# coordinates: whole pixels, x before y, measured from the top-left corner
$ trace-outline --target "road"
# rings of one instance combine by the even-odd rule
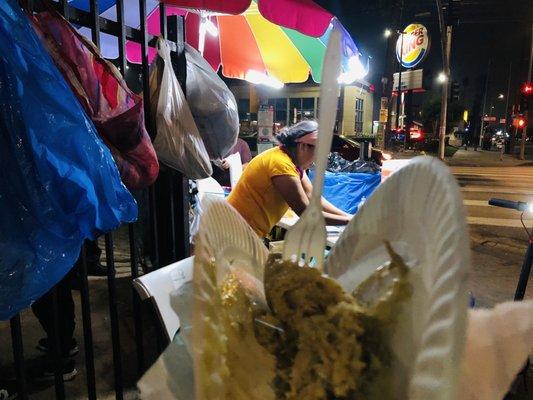
[[[533,167],[452,167],[452,171],[458,180],[464,197],[464,203],[467,208],[469,224],[502,227],[521,227],[520,214],[516,211],[489,206],[487,202],[492,197],[498,197],[510,200],[528,201],[533,202]],[[525,214],[526,226],[533,226],[533,214],[529,215]]]
[[[469,289],[475,297],[477,306],[489,307],[513,298],[527,243],[527,238],[520,222],[520,215],[518,211],[489,206],[488,201],[492,196],[512,200],[533,201],[533,167],[494,167],[478,167],[463,166],[451,168],[460,185],[468,216],[473,260],[469,283]],[[525,214],[525,221],[528,227],[533,227],[533,214]],[[525,296],[533,299],[533,279],[532,278]]]

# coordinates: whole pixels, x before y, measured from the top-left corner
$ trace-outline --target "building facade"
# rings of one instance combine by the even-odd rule
[[[264,104],[274,107],[274,122],[280,127],[291,125],[303,119],[318,119],[318,112],[320,105],[320,89],[319,85],[311,83],[287,85],[280,89],[275,89],[243,83],[228,86],[235,96],[238,106],[241,121],[255,120],[259,106]],[[373,135],[373,91],[368,83],[364,82],[345,86],[340,90],[337,114],[337,126],[340,133],[347,136],[356,137],[368,137]]]

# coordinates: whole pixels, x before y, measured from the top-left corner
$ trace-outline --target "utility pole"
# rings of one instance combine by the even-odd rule
[[[450,73],[450,56],[451,50],[452,30],[452,26],[447,26],[446,29],[445,46],[444,63],[444,73],[448,80],[443,84],[442,90],[441,107],[440,121],[439,140],[439,158],[444,161],[445,153],[445,147],[446,125],[447,114],[448,96],[448,92]]]
[[[528,69],[527,84],[531,84],[531,77],[533,65],[533,23],[531,26],[531,38],[530,55]],[[522,134],[520,146],[520,159],[523,160],[525,159],[525,144],[527,135],[527,131],[529,122],[522,128]],[[528,121],[528,109],[524,114],[525,120]]]
[[[402,94],[401,85],[402,73],[403,51],[403,40],[404,36],[403,31],[399,31],[399,35],[401,35],[400,42],[400,50],[399,73],[399,78],[397,95],[396,104],[396,129],[400,129],[400,124],[401,100],[401,92]]]
[[[447,113],[448,91],[448,87],[450,76],[450,64],[451,42],[452,37],[451,16],[450,9],[452,2],[449,3],[447,13],[447,23],[445,23],[444,13],[441,0],[436,0],[436,3],[438,15],[439,27],[441,38],[441,50],[443,62],[443,71],[446,77],[446,82],[444,82],[442,90],[441,107],[440,119],[439,140],[439,158],[443,161],[445,154],[445,145],[446,127]]]
[[[512,62],[510,62],[509,65],[508,84],[506,96],[506,99],[505,112],[504,116],[506,120],[506,126],[508,123],[508,119],[509,111],[508,113],[509,105],[510,87],[511,83],[512,67]]]
[[[482,147],[483,137],[484,122],[486,105],[487,96],[489,79],[490,71],[491,59],[489,59],[487,69],[485,85],[483,104],[481,122],[480,132],[479,143],[479,147]]]

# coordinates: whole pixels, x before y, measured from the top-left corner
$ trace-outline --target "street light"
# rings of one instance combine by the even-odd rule
[[[388,29],[385,29],[384,33],[384,37],[387,38],[388,38],[392,35],[392,31],[391,30],[387,28]]]
[[[499,100],[504,99],[505,95],[504,97],[504,94],[500,93],[498,96],[498,99],[501,99]]]
[[[440,72],[438,76],[437,77],[437,81],[442,84],[446,82],[447,82],[448,78],[444,72]]]

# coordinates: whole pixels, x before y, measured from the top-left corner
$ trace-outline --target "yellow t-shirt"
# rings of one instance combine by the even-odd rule
[[[277,176],[286,175],[300,178],[300,173],[288,154],[278,147],[267,150],[253,158],[244,170],[237,184],[228,197],[228,201],[243,217],[260,237],[265,237],[279,221],[287,211],[289,207],[285,200],[275,189],[270,178]]]

